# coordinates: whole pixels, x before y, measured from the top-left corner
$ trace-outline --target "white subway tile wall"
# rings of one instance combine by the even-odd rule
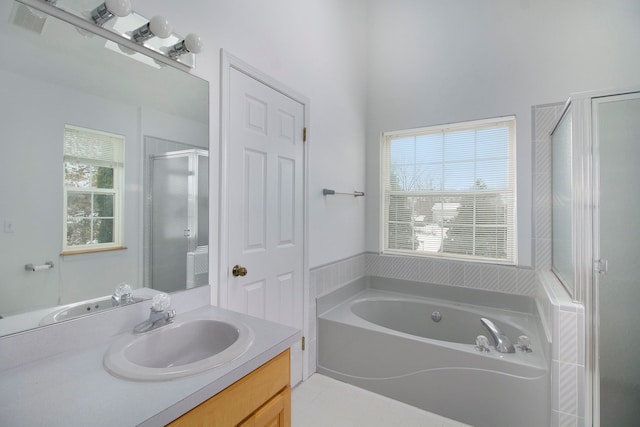
[[[316,297],[329,293],[365,275],[365,254],[360,254],[340,261],[314,268],[310,270],[310,280],[309,293],[310,297],[308,318],[309,326],[309,335],[306,340],[309,373],[315,372],[317,367],[316,356],[317,339],[316,334],[316,319],[317,315],[316,304]]]

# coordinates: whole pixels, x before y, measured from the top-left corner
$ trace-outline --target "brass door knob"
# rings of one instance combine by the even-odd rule
[[[247,270],[246,268],[239,265],[235,265],[232,270],[232,272],[233,276],[238,277],[238,276],[243,277],[247,274]]]

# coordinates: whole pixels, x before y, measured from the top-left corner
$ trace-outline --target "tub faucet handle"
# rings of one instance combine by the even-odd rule
[[[490,351],[489,346],[489,342],[486,336],[482,335],[478,335],[476,339],[476,345],[475,349],[478,351],[483,352],[488,352]]]
[[[518,344],[517,346],[521,351],[526,352],[532,352],[530,341],[529,337],[524,335],[518,337]]]

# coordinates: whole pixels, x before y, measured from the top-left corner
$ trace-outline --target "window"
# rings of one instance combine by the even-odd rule
[[[64,142],[64,229],[63,252],[120,248],[123,244],[122,233],[123,213],[124,137],[97,131],[70,126],[65,126]]]
[[[515,117],[501,118],[385,133],[383,137],[382,207],[383,211],[383,253],[418,255],[433,255],[512,264],[517,263],[516,250]]]

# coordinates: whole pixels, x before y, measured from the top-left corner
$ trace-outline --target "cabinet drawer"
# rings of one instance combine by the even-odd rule
[[[289,387],[287,387],[259,409],[251,416],[239,425],[239,427],[290,427],[291,423],[290,419],[291,409],[291,391]]]

